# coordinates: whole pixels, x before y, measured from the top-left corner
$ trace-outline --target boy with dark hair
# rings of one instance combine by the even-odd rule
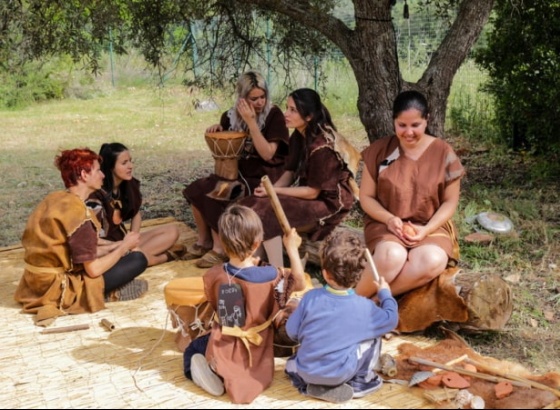
[[[364,245],[357,235],[349,232],[343,232],[330,235],[323,243],[320,254],[321,258],[322,274],[326,284],[323,288],[314,289],[305,293],[298,306],[288,319],[286,329],[288,336],[300,344],[296,354],[287,360],[285,371],[300,393],[324,400],[337,403],[364,396],[379,389],[382,385],[382,380],[374,370],[381,352],[381,337],[392,330],[398,325],[398,307],[386,281],[381,277],[377,296],[380,306],[371,300],[356,294],[353,288],[359,281],[367,261]]]
[[[293,291],[299,291],[305,288],[304,272],[298,251],[301,239],[294,228],[283,239],[292,269],[281,269],[268,265],[260,265],[259,259],[252,257],[261,244],[263,236],[262,222],[256,213],[248,207],[235,204],[228,207],[219,219],[219,236],[230,262],[210,268],[203,276],[206,297],[214,309],[217,318],[210,333],[192,341],[184,353],[184,375],[210,394],[219,396],[226,392],[233,403],[250,403],[272,383],[274,372],[274,357],[273,348],[274,328],[272,323],[278,311],[284,307]]]

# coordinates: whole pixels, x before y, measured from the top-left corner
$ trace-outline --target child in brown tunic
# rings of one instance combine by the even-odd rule
[[[219,396],[226,392],[233,403],[250,403],[272,383],[274,371],[273,339],[274,333],[272,322],[279,310],[284,307],[291,293],[305,288],[303,269],[298,251],[301,239],[294,229],[283,238],[291,264],[291,269],[281,269],[268,265],[261,265],[259,259],[252,257],[264,238],[262,222],[254,211],[244,206],[234,204],[227,208],[219,219],[220,239],[230,260],[226,263],[212,267],[203,276],[206,297],[216,312],[217,317],[210,334],[194,340],[184,351],[184,375],[212,395]]]

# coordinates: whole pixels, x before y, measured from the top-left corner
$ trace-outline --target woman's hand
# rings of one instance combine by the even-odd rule
[[[250,121],[255,121],[256,117],[256,113],[252,105],[251,105],[244,99],[242,98],[238,99],[238,100],[236,104],[236,108],[238,112],[245,122],[245,123],[249,124]]]
[[[413,245],[419,242],[425,238],[429,234],[428,230],[425,226],[413,224],[409,221],[404,224],[403,231],[403,241],[408,245]]]
[[[391,216],[385,223],[389,231],[394,234],[402,240],[403,238],[403,222],[400,218],[396,216]]]
[[[206,129],[206,133],[219,132],[223,131],[223,127],[219,124],[214,124]]]
[[[266,190],[262,184],[262,182],[260,185],[256,187],[254,191],[254,195],[257,197],[267,197],[267,193]]]

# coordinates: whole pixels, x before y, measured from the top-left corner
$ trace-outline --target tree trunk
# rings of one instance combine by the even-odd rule
[[[403,80],[398,61],[396,37],[391,15],[391,2],[387,0],[354,0],[355,28],[351,29],[338,19],[327,13],[311,7],[306,2],[300,3],[289,0],[237,0],[242,3],[251,4],[287,15],[295,21],[317,30],[338,47],[348,60],[354,72],[359,92],[357,104],[361,120],[367,132],[370,142],[393,133],[392,104],[398,93],[405,90],[415,89],[425,94],[431,109],[429,121],[429,130],[434,136],[444,137],[447,101],[454,76],[465,59],[488,19],[495,0],[462,0],[459,4],[457,17],[439,47],[433,54],[426,70],[417,83],[410,83]]]

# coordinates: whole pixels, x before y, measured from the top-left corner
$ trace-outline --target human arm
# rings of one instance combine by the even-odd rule
[[[93,278],[101,276],[103,274],[117,263],[120,259],[122,257],[130,251],[134,249],[139,245],[140,235],[138,232],[129,232],[122,241],[116,242],[117,246],[113,250],[102,256],[92,260],[83,262],[84,268],[88,276]]]
[[[302,242],[302,240],[295,228],[292,227],[289,233],[285,234],[283,237],[283,242],[290,261],[291,272],[294,279],[293,291],[302,291],[305,287],[304,270],[298,249]]]
[[[257,152],[262,159],[269,162],[274,156],[278,147],[278,142],[269,141],[264,137],[256,119],[256,113],[253,107],[243,97],[237,100],[236,109],[248,127],[250,136]]]
[[[295,174],[293,171],[284,171],[284,172],[277,181],[272,185],[275,187],[287,187],[293,182]],[[254,191],[254,195],[258,197],[266,197],[267,193],[262,183],[257,187],[256,187]]]
[[[98,258],[103,256],[116,249],[121,241],[112,241],[105,239],[102,238],[98,238],[97,247],[97,256]]]
[[[416,231],[416,235],[405,235],[410,242],[415,242],[420,241],[441,227],[449,220],[452,218],[458,206],[460,193],[460,179],[458,178],[448,184],[445,188],[442,203],[430,219],[426,225],[413,225]]]
[[[141,224],[142,220],[140,211],[139,211],[131,218],[130,227],[130,231],[135,232],[140,232]]]

